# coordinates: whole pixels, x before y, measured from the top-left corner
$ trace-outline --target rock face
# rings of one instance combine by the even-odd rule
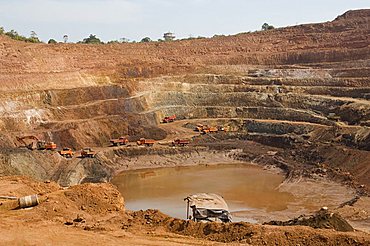
[[[238,128],[249,131],[248,139],[268,143],[276,141],[286,142],[288,147],[294,142],[316,143],[325,142],[360,150],[361,159],[349,157],[343,161],[343,166],[352,163],[350,169],[357,175],[361,175],[361,182],[368,182],[370,173],[364,160],[368,157],[369,144],[370,108],[369,104],[370,92],[369,76],[370,72],[370,10],[348,11],[331,22],[296,26],[261,32],[239,34],[234,36],[156,43],[97,45],[63,44],[29,44],[14,41],[0,35],[0,174],[28,174],[42,179],[49,178],[61,180],[64,172],[69,172],[77,180],[81,181],[92,173],[102,173],[97,179],[89,176],[89,180],[100,180],[100,176],[108,177],[114,167],[110,166],[112,159],[84,160],[66,160],[56,154],[32,152],[16,148],[21,144],[16,141],[16,136],[35,135],[42,139],[53,141],[62,146],[79,149],[85,146],[102,147],[113,137],[129,135],[131,141],[141,138],[165,139],[167,133],[157,125],[164,116],[176,114],[181,119],[222,118],[247,120]],[[326,152],[322,155],[333,161],[336,152]]]

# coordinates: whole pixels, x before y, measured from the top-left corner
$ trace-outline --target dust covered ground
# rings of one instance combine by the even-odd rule
[[[20,196],[39,193],[41,204],[31,209],[9,210],[12,206],[12,201],[1,200],[0,210],[1,216],[0,228],[1,232],[0,236],[1,244],[7,245],[11,244],[24,245],[44,244],[63,245],[89,245],[94,244],[115,245],[119,244],[130,245],[181,245],[185,244],[198,245],[216,245],[226,243],[257,245],[364,245],[370,241],[370,235],[362,232],[337,232],[331,229],[315,229],[303,226],[283,227],[264,225],[255,225],[243,222],[222,224],[218,223],[198,223],[171,218],[155,210],[131,212],[124,209],[124,200],[116,188],[109,183],[101,184],[82,184],[65,189],[53,182],[38,182],[26,177],[16,176],[0,178],[0,186],[5,195]]]

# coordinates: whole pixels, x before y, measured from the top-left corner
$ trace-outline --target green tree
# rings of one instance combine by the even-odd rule
[[[97,35],[89,34],[91,35],[87,38],[86,38],[79,42],[77,43],[90,44],[103,44],[103,42],[97,37],[95,36]]]
[[[38,38],[36,32],[35,31],[31,31],[30,36],[32,38]]]
[[[274,29],[274,26],[267,24],[269,23],[264,23],[262,26],[262,30],[265,31]]]
[[[5,32],[4,28],[0,26],[0,35],[4,34]]]
[[[30,42],[37,43],[41,42],[40,41],[35,31],[31,31],[30,36],[27,41]]]
[[[52,39],[51,38],[48,42],[48,44],[56,44],[58,42],[56,40]]]
[[[6,35],[13,39],[17,39],[18,36],[19,38],[19,34],[17,33],[18,32],[12,29],[11,31],[5,33],[5,35]]]
[[[148,37],[146,37],[142,39],[141,42],[151,42],[152,40]]]

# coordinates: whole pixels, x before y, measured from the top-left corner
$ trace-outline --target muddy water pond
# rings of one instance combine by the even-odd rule
[[[258,166],[247,164],[226,164],[224,165],[213,165],[169,168],[147,169],[130,171],[126,171],[116,176],[112,181],[118,188],[124,197],[126,209],[131,210],[136,210],[157,209],[171,216],[184,219],[186,216],[186,203],[182,200],[190,194],[207,192],[220,194],[226,201],[233,216],[233,221],[261,222],[276,219],[285,219],[289,217],[320,208],[321,205],[315,197],[310,197],[311,203],[294,195],[291,188],[285,190],[281,189],[281,185],[284,180],[284,176],[278,173],[265,170]],[[322,198],[323,194],[316,194],[318,196]]]

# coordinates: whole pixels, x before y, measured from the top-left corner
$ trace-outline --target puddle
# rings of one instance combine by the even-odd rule
[[[186,219],[186,203],[182,200],[189,195],[202,192],[216,193],[224,197],[229,206],[229,209],[233,217],[233,221],[246,221],[254,223],[279,219],[283,220],[297,216],[303,213],[312,212],[323,206],[321,203],[327,205],[331,197],[327,199],[321,199],[326,196],[324,192],[310,194],[310,201],[315,201],[315,196],[318,196],[322,202],[318,203],[311,203],[301,197],[297,196],[296,192],[292,191],[293,186],[287,191],[279,187],[284,180],[284,176],[270,171],[265,170],[258,166],[246,164],[227,164],[223,165],[217,165],[182,167],[139,170],[127,171],[116,176],[112,181],[118,188],[125,198],[125,205],[127,210],[135,210],[158,209],[164,213],[177,218]],[[330,184],[324,183],[325,187],[330,189]],[[339,196],[343,199],[347,199],[347,196]],[[338,201],[334,199],[333,202],[337,205]],[[297,186],[304,187],[305,183]]]

